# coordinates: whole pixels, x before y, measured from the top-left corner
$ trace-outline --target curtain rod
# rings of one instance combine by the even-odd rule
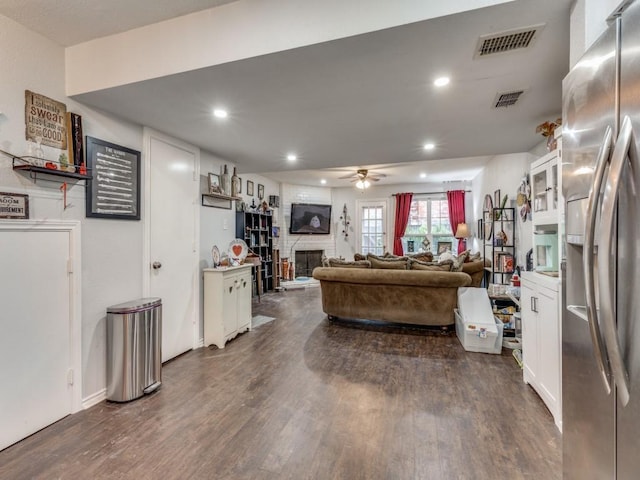
[[[432,195],[445,194],[448,192],[444,191],[434,192],[436,191],[432,192],[418,192],[416,193],[412,192],[414,196],[415,195]],[[470,193],[473,191],[469,190],[464,190],[465,193]],[[392,196],[396,196],[399,194],[392,194]]]

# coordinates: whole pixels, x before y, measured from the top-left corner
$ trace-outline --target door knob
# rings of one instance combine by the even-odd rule
[[[156,261],[152,263],[152,268],[157,270],[158,268],[159,270],[162,266],[160,262]]]

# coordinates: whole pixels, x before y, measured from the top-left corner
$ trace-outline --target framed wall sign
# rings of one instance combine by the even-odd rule
[[[29,200],[28,195],[15,193],[0,192],[0,218],[9,219],[29,219]]]
[[[140,152],[91,137],[86,136],[86,155],[87,165],[92,175],[92,179],[88,184],[86,198],[86,217],[136,220],[140,220]]]
[[[247,195],[252,196],[254,195],[254,182],[249,180],[247,180]]]

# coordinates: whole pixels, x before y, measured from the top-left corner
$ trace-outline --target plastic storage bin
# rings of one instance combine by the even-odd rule
[[[504,324],[500,320],[494,317],[486,289],[466,287],[458,289],[458,309],[455,309],[455,321],[456,333],[462,345],[466,351],[496,354],[500,354],[502,349]]]
[[[161,351],[162,307],[160,298],[144,298],[108,307],[107,312],[107,399],[116,402],[125,402],[138,398],[159,388],[161,384]]]

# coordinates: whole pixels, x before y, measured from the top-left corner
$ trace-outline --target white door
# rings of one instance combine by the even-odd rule
[[[73,259],[74,237],[79,243],[79,233],[76,238],[73,229],[80,226],[54,228],[50,225],[38,225],[34,222],[22,224],[14,221],[14,225],[0,224],[0,268],[2,279],[0,295],[0,383],[2,390],[0,397],[0,450],[16,442],[79,409],[81,395],[79,329],[74,320],[79,300],[74,270],[79,274],[79,266]]]
[[[197,220],[199,213],[197,199],[199,184],[196,180],[198,176],[199,153],[195,148],[151,131],[145,130],[147,192],[145,209],[148,221],[147,236],[148,254],[144,256],[149,280],[148,286],[145,290],[149,296],[162,298],[162,361],[168,360],[196,346],[199,297],[197,286],[198,261]]]
[[[383,255],[387,249],[387,204],[386,200],[381,200],[377,201],[358,201],[356,206],[357,210],[357,239],[358,237],[357,251],[365,255],[369,253],[376,255]]]

